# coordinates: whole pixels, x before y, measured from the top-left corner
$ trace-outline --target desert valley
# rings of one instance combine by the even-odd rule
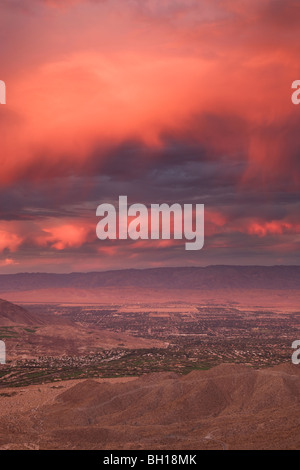
[[[300,336],[299,285],[300,269],[291,267],[289,271],[278,268],[272,279],[263,272],[265,268],[228,268],[214,268],[154,270],[86,274],[40,277],[38,283],[34,275],[7,276],[2,279],[0,296],[8,300],[0,300],[0,339],[6,343],[6,364],[0,365],[0,449],[206,449],[299,448],[299,437],[296,431],[299,424],[300,388],[300,366],[291,365],[291,343]],[[227,279],[222,289],[219,280],[222,276]]]

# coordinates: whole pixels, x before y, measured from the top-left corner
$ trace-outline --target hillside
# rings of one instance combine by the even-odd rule
[[[245,366],[224,364],[208,371],[195,371],[183,377],[172,373],[149,374],[134,380],[115,383],[92,380],[63,383],[55,388],[45,385],[39,388],[40,405],[30,410],[31,396],[36,396],[35,386],[26,390],[26,412],[15,410],[10,414],[0,405],[1,424],[0,433],[2,448],[81,449],[233,449],[294,449],[300,446],[299,428],[300,382],[300,369],[289,364],[262,370],[254,370]],[[22,399],[17,395],[9,399],[10,407]],[[26,437],[21,430],[27,428]]]
[[[22,307],[19,306],[4,300],[0,299],[0,327],[7,326],[38,326],[42,324],[42,322],[39,318]]]
[[[28,311],[24,308],[7,301],[0,299],[0,340],[5,338],[7,349],[7,353],[9,361],[15,361],[23,358],[36,358],[43,355],[57,356],[86,354],[98,351],[100,349],[125,348],[133,348],[137,349],[144,348],[160,347],[164,348],[167,345],[161,341],[153,339],[138,338],[125,333],[109,331],[96,326],[89,328],[60,317],[48,314],[43,314],[40,316]]]

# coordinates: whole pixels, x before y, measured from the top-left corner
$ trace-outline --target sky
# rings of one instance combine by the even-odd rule
[[[300,2],[295,0],[65,0],[0,0],[0,79],[6,82],[8,104],[0,106],[0,273],[31,272],[63,272],[168,266],[202,266],[213,264],[271,265],[300,264],[300,108],[291,103],[292,82],[300,78]],[[112,240],[100,241],[96,236],[96,207],[102,203],[117,204],[119,195],[127,195],[129,203],[205,204],[205,245],[201,251],[185,251],[184,241]]]

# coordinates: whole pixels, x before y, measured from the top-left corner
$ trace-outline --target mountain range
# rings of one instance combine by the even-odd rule
[[[0,274],[0,292],[10,292],[8,291],[66,288],[91,289],[104,287],[129,288],[127,287],[143,288],[186,289],[203,289],[207,290],[222,289],[279,289],[300,290],[300,266],[210,266],[206,267],[179,267],[144,269],[132,269],[98,272],[61,274],[43,273]]]

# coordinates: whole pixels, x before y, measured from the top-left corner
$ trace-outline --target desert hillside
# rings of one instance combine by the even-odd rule
[[[225,364],[207,371],[195,371],[183,377],[172,373],[151,374],[132,380],[117,382],[91,380],[39,386],[39,394],[35,385],[24,390],[9,391],[1,403],[1,418],[0,443],[2,449],[25,448],[58,449],[211,449],[299,449],[300,439],[298,431],[300,423],[300,368],[289,364],[262,370],[255,370],[244,366]],[[22,399],[26,401],[26,411],[22,410]]]
[[[7,326],[20,326],[18,325],[27,326],[31,326],[35,325],[37,326],[43,324],[40,318],[29,312],[22,307],[14,304],[5,300],[0,299],[0,327]]]
[[[65,355],[80,355],[92,353],[106,349],[119,348],[136,348],[134,349],[145,348],[160,347],[164,348],[167,346],[164,342],[155,340],[136,337],[126,333],[109,331],[98,326],[88,327],[61,317],[44,313],[38,315],[16,304],[0,299],[0,340],[5,340],[7,353],[7,359],[9,363],[22,359],[32,359],[41,356],[52,356],[57,357]]]

